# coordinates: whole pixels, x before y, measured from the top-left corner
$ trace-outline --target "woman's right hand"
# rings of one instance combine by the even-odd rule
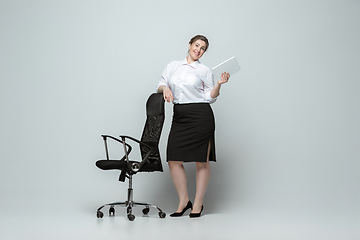
[[[172,92],[169,88],[164,86],[162,90],[163,94],[164,100],[170,103],[171,102],[175,99],[174,98]]]
[[[165,88],[163,92],[164,100],[170,103],[171,102],[172,102],[174,98],[172,92],[169,88]]]

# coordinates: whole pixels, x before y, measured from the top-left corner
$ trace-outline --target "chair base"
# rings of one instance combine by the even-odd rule
[[[102,206],[97,209],[97,217],[101,219],[104,215],[102,211],[101,211],[103,207],[110,206],[109,211],[109,216],[114,216],[115,214],[115,208],[113,207],[117,206],[126,207],[127,209],[127,216],[130,221],[134,221],[135,217],[132,213],[132,211],[133,207],[140,206],[144,206],[144,209],[142,210],[143,214],[147,215],[150,211],[150,207],[156,208],[158,210],[158,214],[160,218],[164,218],[166,217],[166,213],[164,212],[158,207],[154,205],[148,203],[142,202],[127,201],[123,202],[115,202],[106,204]]]
[[[128,199],[127,197],[128,200],[124,202],[115,202],[106,204],[102,206],[97,209],[97,217],[101,219],[104,215],[101,209],[105,207],[106,206],[110,206],[109,211],[109,216],[114,216],[115,214],[115,210],[114,206],[122,206],[127,208],[127,216],[130,221],[134,221],[135,217],[132,213],[132,211],[133,207],[138,206],[144,206],[144,208],[142,211],[145,215],[149,213],[151,207],[155,208],[159,211],[158,214],[160,218],[164,218],[166,217],[166,213],[164,212],[158,207],[149,203],[141,202],[137,202],[133,201],[132,177],[132,176],[133,175],[128,175],[130,176],[126,176],[129,178]]]

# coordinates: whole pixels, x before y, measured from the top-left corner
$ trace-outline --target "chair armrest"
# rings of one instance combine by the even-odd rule
[[[151,149],[152,147],[145,143],[141,141],[130,136],[122,135],[118,136],[123,139],[121,140],[124,141],[125,141],[126,137],[127,138],[136,142],[139,144],[141,144]]]
[[[120,138],[121,136],[123,142],[125,143],[125,139],[127,138],[136,142],[140,145],[142,145],[150,149],[149,150],[149,151],[145,156],[140,163],[136,163],[132,164],[131,169],[135,172],[139,171],[142,166],[147,162],[148,162],[148,158],[153,151],[153,147],[152,147],[145,143],[132,137],[124,135],[120,135]]]
[[[121,140],[112,136],[108,135],[101,135],[104,141],[106,154],[107,160],[109,160],[109,153],[107,143],[107,138],[113,139],[114,140],[122,144],[125,144],[128,148],[129,149],[125,150],[125,155],[121,160],[127,159],[126,158],[126,156],[132,151],[132,147],[129,144],[125,143]]]

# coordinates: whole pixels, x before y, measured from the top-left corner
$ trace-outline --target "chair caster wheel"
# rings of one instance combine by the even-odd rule
[[[128,214],[127,216],[130,221],[134,221],[135,217],[133,214]]]
[[[127,213],[128,215],[132,213],[132,207],[128,206],[130,207],[127,207]]]
[[[166,217],[166,213],[162,212],[159,212],[159,217],[161,218],[165,218]]]
[[[149,213],[150,210],[149,207],[145,207],[142,211],[144,215],[145,213],[145,215]]]
[[[109,216],[115,216],[115,209],[112,205],[109,209]]]
[[[103,212],[99,211],[97,211],[97,218],[103,218],[104,215]]]

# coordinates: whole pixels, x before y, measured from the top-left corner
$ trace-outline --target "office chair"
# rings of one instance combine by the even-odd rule
[[[146,105],[146,113],[147,117],[143,131],[142,136],[140,141],[130,136],[121,135],[120,139],[107,135],[101,135],[104,141],[106,154],[106,160],[100,160],[95,163],[97,167],[103,170],[121,170],[119,181],[125,182],[125,178],[129,178],[129,184],[127,196],[127,201],[123,202],[116,202],[105,204],[97,209],[97,217],[102,218],[104,213],[100,210],[106,206],[110,206],[109,211],[109,215],[115,215],[115,210],[114,206],[122,206],[127,208],[127,216],[130,221],[134,221],[135,217],[132,213],[133,206],[145,206],[142,211],[145,215],[149,213],[151,207],[156,208],[160,218],[166,218],[166,213],[156,206],[148,203],[140,202],[133,202],[132,176],[140,172],[146,172],[163,171],[158,145],[164,122],[164,103],[163,94],[154,93],[148,97]],[[110,160],[107,141],[109,139],[116,141],[123,146],[125,155],[120,160]],[[128,144],[127,140],[131,140],[135,144],[139,146],[142,160],[136,161],[129,159],[129,155],[132,150],[131,144]]]

